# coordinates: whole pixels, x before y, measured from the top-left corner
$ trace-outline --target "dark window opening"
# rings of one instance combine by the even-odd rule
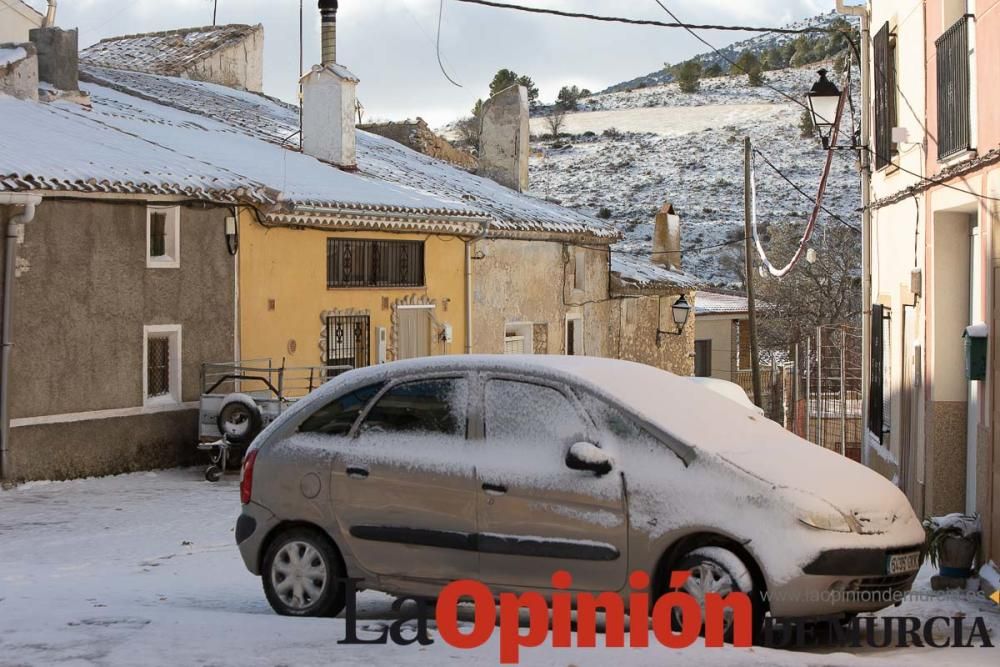
[[[330,238],[328,242],[327,280],[328,288],[381,286],[386,287],[415,287],[424,285],[424,243],[420,241],[391,241]]]
[[[150,337],[147,341],[147,396],[151,398],[170,394],[170,346],[168,337]]]
[[[370,366],[370,316],[364,316],[328,316],[327,321],[327,346],[327,366],[350,366],[354,368]]]
[[[710,377],[712,373],[712,340],[695,340],[695,377]]]
[[[338,398],[318,410],[298,427],[300,432],[320,433],[328,435],[347,435],[357,418],[371,399],[379,392],[383,385],[381,383],[360,388]]]
[[[971,149],[970,76],[968,41],[968,18],[964,15],[936,41],[937,63],[937,111],[938,159],[942,160],[951,156]]]
[[[466,424],[467,382],[461,379],[436,379],[431,380],[403,383],[387,391],[369,411],[361,427],[361,432],[375,436],[382,434],[410,435],[425,434],[441,434],[465,438]]]
[[[151,212],[150,217],[149,244],[149,251],[150,257],[162,257],[166,256],[166,234],[167,218],[166,213]]]
[[[890,32],[889,24],[885,23],[874,38],[873,48],[874,72],[875,139],[876,169],[880,169],[890,164],[897,153],[897,148],[892,139],[892,130],[897,124],[896,83],[896,37]]]
[[[890,430],[889,414],[890,400],[888,377],[890,370],[887,361],[889,357],[890,310],[883,306],[874,304],[871,311],[871,358],[868,411],[868,428],[882,444]]]

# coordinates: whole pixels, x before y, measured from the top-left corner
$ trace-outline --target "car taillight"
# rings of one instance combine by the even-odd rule
[[[253,473],[254,465],[258,450],[252,449],[245,456],[242,466],[240,486],[240,495],[242,504],[247,504],[250,502],[253,482]]]

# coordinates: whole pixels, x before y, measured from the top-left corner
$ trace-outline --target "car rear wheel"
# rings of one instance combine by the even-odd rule
[[[281,615],[315,617],[336,616],[344,607],[343,571],[340,559],[332,543],[317,531],[303,528],[297,528],[283,532],[272,541],[265,554],[262,571],[262,581],[266,597],[274,611]]]
[[[758,641],[763,624],[764,612],[762,600],[750,570],[740,557],[726,548],[717,546],[702,546],[689,551],[678,560],[672,569],[674,571],[688,571],[690,575],[685,583],[679,590],[692,596],[700,605],[704,620],[706,595],[713,593],[724,597],[730,593],[739,592],[747,594],[751,600],[752,610],[752,639]],[[723,613],[724,642],[733,642],[735,621],[733,609],[727,607]],[[681,618],[679,609],[675,608],[673,619],[674,626],[679,629]]]

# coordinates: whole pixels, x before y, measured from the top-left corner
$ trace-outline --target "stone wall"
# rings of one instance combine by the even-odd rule
[[[239,43],[218,51],[210,56],[194,63],[183,75],[188,78],[216,83],[224,86],[256,92],[263,92],[263,57],[264,35],[262,26],[256,26],[252,32]]]
[[[0,51],[16,52],[15,49],[22,49],[25,55],[23,58],[11,59],[5,64],[0,63],[0,93],[9,95],[21,99],[38,100],[38,62],[35,46],[29,42],[18,44],[0,44]]]
[[[395,141],[423,154],[446,161],[466,170],[475,172],[478,166],[478,161],[472,154],[454,147],[446,140],[432,131],[424,120],[418,117],[415,122],[408,120],[400,122],[372,123],[360,125],[357,128]]]

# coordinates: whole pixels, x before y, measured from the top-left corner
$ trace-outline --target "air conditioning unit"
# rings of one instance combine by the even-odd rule
[[[387,360],[387,332],[385,327],[376,327],[377,353],[376,364],[384,364]]]

